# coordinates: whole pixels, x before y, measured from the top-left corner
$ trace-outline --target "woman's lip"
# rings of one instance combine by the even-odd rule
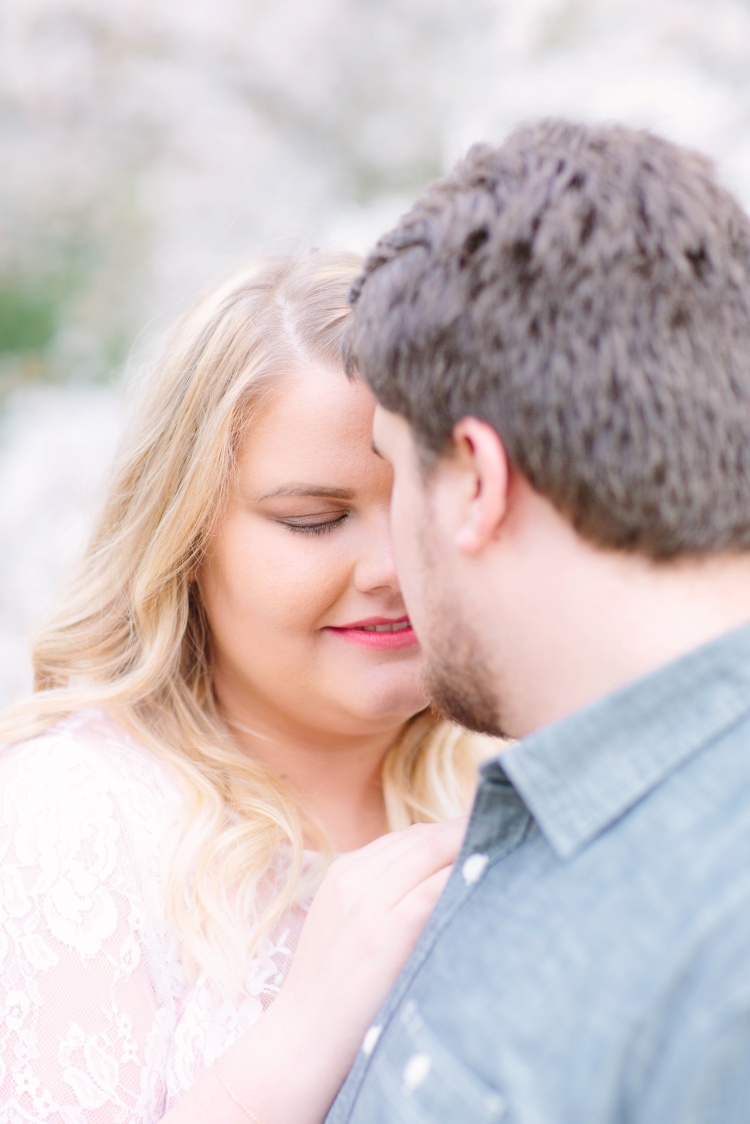
[[[360,626],[347,625],[342,627],[329,626],[328,630],[347,642],[374,650],[387,651],[401,649],[418,644],[416,634],[411,626],[394,631],[366,631]],[[401,623],[409,618],[402,618],[398,622],[382,618],[365,621],[361,624],[388,624]]]
[[[366,626],[403,624],[409,620],[408,615],[403,615],[398,618],[388,618],[381,616],[375,616],[352,622],[347,622],[339,626],[330,626],[333,627],[348,629],[361,628]]]

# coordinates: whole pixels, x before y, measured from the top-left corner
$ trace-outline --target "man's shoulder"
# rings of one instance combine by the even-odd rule
[[[737,730],[681,764],[635,804],[572,855],[559,855],[508,785],[486,794],[449,888],[381,1018],[383,1030],[372,1059],[361,1059],[336,1111],[348,1112],[356,1097],[355,1122],[460,1119],[436,1107],[455,1102],[471,1120],[530,1119],[609,1121],[646,1092],[653,1062],[670,1037],[682,1043],[674,1063],[674,1083],[694,1064],[706,1042],[698,1031],[709,1025],[732,1042],[750,1014],[750,758],[748,733]],[[480,837],[503,812],[505,825],[490,839]]]

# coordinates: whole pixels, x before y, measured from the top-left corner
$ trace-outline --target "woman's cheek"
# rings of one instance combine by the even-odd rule
[[[312,624],[327,613],[347,590],[352,569],[343,537],[335,532],[326,532],[321,536],[286,531],[289,541],[274,542],[272,549],[257,553],[265,555],[261,565],[253,568],[254,574],[246,574],[247,590],[263,617],[268,613],[280,616],[309,619]]]

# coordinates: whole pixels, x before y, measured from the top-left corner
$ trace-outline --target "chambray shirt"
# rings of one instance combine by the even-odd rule
[[[467,1124],[741,1124],[750,1123],[750,630],[747,625],[529,737],[486,765],[463,849],[451,879],[413,955],[365,1039],[356,1063],[328,1116],[328,1124],[421,1124],[434,1121]]]

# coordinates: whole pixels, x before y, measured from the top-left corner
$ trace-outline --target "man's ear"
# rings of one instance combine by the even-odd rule
[[[453,430],[454,452],[465,468],[468,491],[465,500],[462,521],[455,538],[456,546],[465,554],[477,554],[494,539],[506,513],[510,474],[508,458],[502,441],[494,428],[481,420],[471,417],[465,417],[455,425]]]

